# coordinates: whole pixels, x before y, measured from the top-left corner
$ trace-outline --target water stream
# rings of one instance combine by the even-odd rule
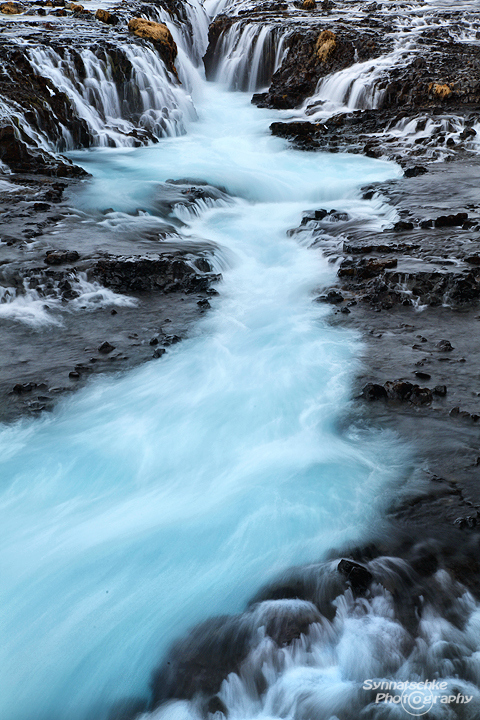
[[[409,455],[390,434],[346,422],[360,341],[353,333],[330,326],[327,307],[313,302],[313,291],[331,282],[335,272],[318,251],[301,246],[285,232],[298,224],[305,209],[338,209],[382,227],[391,220],[386,206],[361,200],[360,185],[398,175],[394,165],[357,156],[299,153],[267,132],[274,114],[251,106],[248,97],[199,80],[195,99],[198,121],[187,120],[187,133],[145,148],[99,149],[74,155],[94,176],[77,201],[85,209],[112,207],[134,224],[139,203],[148,208],[167,179],[195,178],[224,188],[232,200],[181,215],[185,242],[212,242],[219,248],[214,260],[224,276],[212,308],[186,341],[170,349],[167,355],[123,376],[97,379],[49,416],[0,429],[0,457],[2,532],[1,602],[4,618],[0,655],[6,678],[0,698],[0,716],[6,720],[102,720],[113,702],[128,695],[146,695],[150,673],[170,643],[195,623],[214,614],[240,611],[262,583],[290,565],[317,560],[328,548],[365,535],[376,521],[391,482],[400,477]]]

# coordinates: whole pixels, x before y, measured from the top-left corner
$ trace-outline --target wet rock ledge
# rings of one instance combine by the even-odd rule
[[[95,374],[123,370],[173,351],[173,346],[188,334],[192,324],[208,310],[219,276],[214,270],[215,247],[201,239],[186,242],[174,208],[191,208],[199,201],[229,200],[226,194],[199,181],[160,182],[147,210],[119,213],[108,207],[93,211],[79,210],[79,196],[89,182],[88,173],[65,156],[65,151],[102,146],[136,147],[156,142],[172,132],[184,132],[182,114],[176,108],[175,90],[181,86],[175,65],[178,49],[163,19],[192,35],[197,32],[186,7],[174,0],[150,4],[136,2],[97,9],[61,0],[29,0],[0,4],[0,324],[0,421],[12,421],[24,414],[37,415],[52,408],[58,398],[79,387]],[[147,212],[145,223],[137,218]]]
[[[110,207],[98,215],[77,210],[75,197],[82,188],[82,181],[27,175],[9,175],[0,188],[0,318],[2,328],[0,343],[0,421],[11,421],[24,414],[37,415],[53,408],[59,398],[84,385],[94,374],[123,371],[143,362],[160,358],[190,332],[191,326],[210,308],[219,276],[213,269],[212,259],[216,248],[200,241],[190,246],[176,233],[175,227],[166,223],[164,231],[131,227],[128,214],[124,214],[125,232],[107,231],[101,223],[118,216]],[[209,193],[208,187],[164,183],[157,191],[156,201],[163,208],[192,204]],[[221,192],[212,188],[210,195]]]
[[[337,282],[333,288],[319,288],[316,300],[333,306],[333,322],[357,329],[365,338],[363,366],[355,391],[366,418],[400,433],[417,447],[418,461],[411,480],[416,496],[410,505],[392,508],[392,514],[411,528],[434,518],[450,527],[456,522],[468,533],[480,517],[480,493],[478,489],[480,406],[478,332],[480,319],[480,209],[478,191],[480,176],[480,16],[474,7],[389,1],[373,2],[256,3],[237,6],[211,24],[206,69],[214,76],[215,62],[236,37],[255,37],[255,28],[270,26],[265,65],[258,85],[268,90],[253,94],[252,103],[280,111],[269,130],[302,151],[350,152],[397,162],[404,174],[395,181],[362,188],[364,202],[388,203],[382,228],[351,219],[342,207],[307,212],[290,234],[326,254],[337,269]]]
[[[306,215],[292,234],[324,252],[337,269],[337,282],[333,287],[320,289],[315,302],[332,304],[332,322],[358,330],[365,338],[362,370],[357,380],[356,395],[362,401],[364,417],[398,433],[416,447],[417,461],[412,478],[413,497],[391,508],[391,516],[412,528],[426,523],[456,525],[468,531],[480,522],[480,494],[478,486],[480,459],[480,351],[476,340],[480,327],[480,207],[476,190],[480,177],[480,162],[461,160],[427,165],[429,171],[362,188],[365,202],[385,201],[395,212],[391,221],[386,220],[383,230],[369,228],[368,222],[353,221],[345,212],[320,209]]]

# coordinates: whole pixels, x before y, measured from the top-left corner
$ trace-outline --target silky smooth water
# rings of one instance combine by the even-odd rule
[[[268,134],[272,113],[255,109],[244,94],[229,94],[214,85],[204,85],[197,120],[183,137],[167,138],[154,147],[78,153],[74,158],[93,174],[79,201],[85,211],[111,207],[124,215],[125,223],[143,222],[135,208],[149,208],[160,184],[168,179],[197,178],[226,188],[233,202],[183,217],[185,241],[208,240],[219,247],[215,262],[223,274],[218,298],[187,340],[168,350],[167,355],[123,376],[97,379],[49,416],[0,429],[0,459],[2,531],[1,605],[4,619],[0,652],[3,676],[0,715],[5,720],[75,720],[104,718],[111,703],[121,697],[146,694],[149,674],[169,644],[197,621],[218,613],[239,611],[260,585],[291,564],[318,559],[326,549],[369,532],[382,506],[382,493],[401,473],[407,454],[390,434],[341,424],[348,410],[360,341],[353,333],[328,325],[329,308],[313,302],[313,291],[333,281],[335,272],[318,251],[301,246],[285,232],[298,225],[304,210],[326,207],[369,219],[380,228],[391,220],[388,207],[360,200],[360,185],[398,175],[394,165],[355,156],[300,153]]]

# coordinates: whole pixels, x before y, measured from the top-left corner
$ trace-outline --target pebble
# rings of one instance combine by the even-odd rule
[[[102,353],[107,354],[111,352],[115,349],[115,346],[111,345],[108,341],[103,342],[98,348],[98,351]]]

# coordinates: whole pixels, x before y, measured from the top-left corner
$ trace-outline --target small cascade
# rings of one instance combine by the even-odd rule
[[[284,718],[330,720],[365,717],[388,719],[427,715],[436,719],[477,717],[480,709],[478,624],[480,610],[472,595],[449,578],[445,571],[439,570],[426,582],[403,560],[386,557],[356,567],[366,582],[373,581],[368,594],[360,587],[341,590],[342,578],[334,563],[304,567],[281,579],[277,592],[293,581],[301,597],[273,599],[264,599],[241,615],[215,619],[215,639],[209,638],[207,624],[194,629],[187,645],[177,644],[169,658],[170,662],[158,671],[152,682],[161,694],[170,691],[175,698],[175,684],[188,646],[190,667],[194,665],[191,657],[221,657],[231,670],[215,688],[216,694],[208,700],[199,693],[192,701],[172,700],[151,713],[141,715],[141,720],[200,720],[210,712],[207,717],[280,720]],[[220,643],[228,636],[236,637],[236,654],[228,655]],[[424,595],[413,601],[411,588],[423,581]],[[203,675],[210,678],[208,661],[202,667]],[[449,603],[449,616],[445,617],[443,603]]]
[[[179,135],[185,133],[184,120],[196,117],[193,103],[182,88],[176,85],[155,50],[147,46],[123,43],[119,47],[103,50],[101,57],[88,48],[78,52],[72,49],[60,51],[50,47],[30,48],[27,53],[31,65],[38,74],[49,78],[55,87],[69,98],[77,116],[87,124],[91,145],[104,147],[135,146],[156,138]],[[55,149],[61,151],[73,149],[74,143],[66,127],[62,133],[63,140],[57,143]]]
[[[313,113],[314,118],[317,114],[323,117],[334,112],[373,109],[380,107],[385,93],[384,81],[387,73],[397,63],[406,60],[405,54],[398,51],[378,58],[372,59],[362,62],[358,62],[347,68],[321,79],[314,95],[307,101],[307,114],[311,116],[313,112],[308,112],[308,105],[313,109],[315,105],[320,105],[320,111]]]
[[[358,63],[322,81],[317,92],[319,98],[336,105],[342,105],[350,110],[365,109],[371,109],[378,106],[381,94],[376,86],[377,73],[375,72],[376,64],[372,61],[365,63]]]
[[[33,328],[38,328],[54,325],[62,325],[61,313],[81,310],[83,312],[111,306],[131,307],[137,305],[137,299],[128,296],[119,294],[103,286],[95,280],[90,280],[85,272],[72,272],[54,279],[41,272],[37,278],[25,278],[20,286],[0,286],[0,320],[14,321],[23,323]]]
[[[0,122],[4,121],[14,124],[17,128],[21,128],[22,136],[34,146],[47,151],[51,146],[48,136],[28,122],[20,105],[11,100],[7,102],[4,98],[0,97]],[[58,129],[62,137],[66,139],[72,137],[68,129],[60,123]],[[6,172],[6,166],[3,167],[2,172]]]
[[[409,64],[418,54],[417,39],[429,17],[412,17],[407,13],[401,19],[393,37],[393,48],[383,55],[358,62],[358,52],[355,48],[355,64],[320,79],[313,95],[306,103],[306,114],[320,119],[339,112],[376,109],[382,106],[387,90],[391,70]]]
[[[208,43],[208,32],[210,17],[204,5],[197,0],[191,0],[183,3],[178,9],[178,19],[174,17],[164,8],[158,5],[146,6],[141,14],[151,20],[167,24],[179,51],[177,67],[179,74],[183,68],[178,66],[183,66],[185,57],[196,68],[203,66],[203,57],[206,51]]]
[[[290,31],[272,25],[248,24],[240,21],[235,23],[226,31],[222,34],[213,52],[206,60],[207,78],[223,83],[228,89],[252,92],[265,87],[270,83],[273,73],[280,67],[286,50],[285,43]]]

